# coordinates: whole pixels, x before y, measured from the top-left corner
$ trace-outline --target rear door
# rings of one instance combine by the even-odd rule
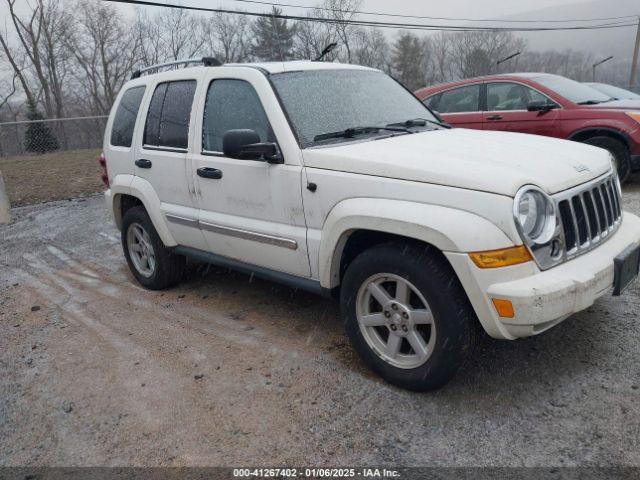
[[[549,136],[555,136],[554,133],[558,126],[559,110],[560,106],[537,90],[520,83],[504,81],[500,82],[490,82],[486,84],[486,111],[484,115],[484,129],[490,130],[509,131]],[[550,111],[527,111],[527,105],[531,102],[542,102],[555,106]]]
[[[134,160],[135,168],[135,175],[147,180],[159,198],[161,211],[167,222],[167,226],[178,244],[198,248],[204,248],[205,243],[197,224],[198,212],[193,190],[191,162],[188,153],[190,146],[189,128],[192,123],[192,108],[197,87],[197,78],[184,78],[184,72],[181,77],[168,81],[161,81],[151,86],[153,92],[148,101],[142,138]]]
[[[482,129],[483,115],[481,109],[481,90],[482,84],[478,83],[454,88],[436,94],[424,100],[424,102],[430,109],[439,113],[447,123],[457,127],[476,129]]]

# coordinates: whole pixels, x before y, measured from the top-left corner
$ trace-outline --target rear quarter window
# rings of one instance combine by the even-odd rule
[[[131,147],[133,134],[139,109],[145,90],[146,86],[138,86],[126,90],[122,96],[115,115],[111,131],[111,135],[110,142],[112,146]]]

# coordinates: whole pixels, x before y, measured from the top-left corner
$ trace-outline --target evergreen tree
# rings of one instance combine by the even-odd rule
[[[254,56],[261,60],[268,61],[282,61],[291,60],[293,57],[295,25],[289,25],[286,19],[277,18],[276,15],[281,15],[283,11],[273,6],[271,16],[258,18],[253,24],[252,29],[254,38],[252,51]]]
[[[29,123],[25,133],[25,148],[27,152],[44,153],[59,149],[59,144],[55,136],[44,122]],[[39,111],[35,102],[29,100],[28,105],[27,119],[33,121],[38,120],[42,120],[43,118]]]
[[[411,90],[424,86],[425,82],[425,76],[427,69],[427,58],[429,51],[429,46],[427,41],[417,36],[410,32],[404,32],[397,37],[393,45],[391,57],[391,63],[394,74],[398,80]]]

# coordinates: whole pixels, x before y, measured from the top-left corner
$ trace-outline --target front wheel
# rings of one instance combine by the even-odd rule
[[[390,245],[376,246],[360,254],[349,266],[344,277],[341,292],[341,307],[347,333],[356,351],[373,370],[390,383],[415,391],[425,391],[440,388],[452,378],[467,356],[473,343],[477,320],[466,296],[450,265],[437,253],[427,247]]]
[[[602,148],[608,151],[614,158],[615,164],[620,182],[623,183],[627,181],[631,172],[631,160],[628,148],[621,141],[605,136],[597,136],[584,140],[584,143]]]

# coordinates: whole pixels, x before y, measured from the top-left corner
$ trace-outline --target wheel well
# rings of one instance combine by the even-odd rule
[[[571,135],[569,139],[573,141],[583,142],[589,138],[598,137],[608,137],[622,142],[628,149],[629,147],[628,139],[625,136],[625,135],[618,131],[605,128],[595,128],[591,129],[579,131]]]
[[[119,229],[122,223],[122,219],[128,210],[134,207],[139,206],[144,206],[143,202],[138,198],[134,196],[125,194],[121,194],[116,196],[114,200],[115,204],[114,207],[114,211],[116,218],[116,223]]]
[[[412,238],[384,232],[369,230],[357,230],[350,233],[342,250],[340,260],[340,284],[347,269],[353,260],[362,252],[374,246],[387,243],[395,243],[399,245],[407,245],[420,246],[430,250],[431,254],[439,257],[446,262],[447,265],[450,265],[443,253],[437,248],[426,242]]]

